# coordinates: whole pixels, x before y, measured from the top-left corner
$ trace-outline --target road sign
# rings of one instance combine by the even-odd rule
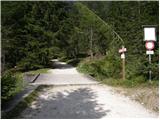
[[[154,49],[154,42],[150,41],[146,42],[145,46],[147,50],[151,50]]]
[[[123,45],[121,49],[119,49],[119,53],[121,54],[122,64],[122,79],[125,80],[125,53],[127,50]]]
[[[144,27],[144,41],[156,41],[156,28],[151,26],[146,26],[148,27]]]
[[[149,57],[149,66],[151,66],[151,55],[154,54],[154,50],[153,52],[154,47],[154,43],[156,40],[156,27],[158,26],[154,25],[143,25],[144,31],[144,41],[146,41],[146,42],[145,46],[147,50],[146,53]],[[152,70],[151,72],[151,67],[149,67],[149,80],[151,83],[151,76]]]
[[[150,55],[148,54],[154,54],[154,51],[146,51],[146,54]]]
[[[125,54],[123,52],[121,55],[122,60],[123,59],[125,59]]]
[[[127,51],[127,49],[125,48],[121,48],[120,50],[119,48],[119,53],[122,53]]]

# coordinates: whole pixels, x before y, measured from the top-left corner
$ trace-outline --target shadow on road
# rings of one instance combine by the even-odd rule
[[[73,66],[66,64],[57,63],[53,63],[52,66],[54,68],[62,69],[66,69],[73,68]]]
[[[53,94],[48,96],[47,99],[42,97],[39,98],[37,103],[34,105],[34,109],[33,107],[28,109],[23,113],[22,118],[29,118],[40,119],[38,118],[45,119],[87,119],[92,119],[101,118],[107,114],[111,110],[103,110],[102,107],[103,106],[102,104],[98,104],[95,98],[96,98],[96,96],[92,90],[88,88],[79,88],[79,89],[72,91],[67,91],[67,90],[62,93],[63,92],[57,92],[57,94],[53,95]]]
[[[65,63],[64,62],[60,62],[56,59],[54,60],[52,60],[51,63],[51,67],[53,68],[64,69],[73,68],[73,66]]]

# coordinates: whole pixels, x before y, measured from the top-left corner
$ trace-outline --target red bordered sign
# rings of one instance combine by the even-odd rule
[[[121,48],[123,49],[119,49],[119,53],[123,53],[127,51],[127,49],[125,48]]]
[[[148,42],[146,42],[145,46],[147,50],[151,50],[154,49],[155,45],[154,46],[154,42],[150,41]]]

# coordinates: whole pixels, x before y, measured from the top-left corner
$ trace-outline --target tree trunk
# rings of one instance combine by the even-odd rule
[[[93,31],[91,26],[91,30],[90,33],[91,31],[90,36],[91,34],[90,39],[90,58],[93,59]]]

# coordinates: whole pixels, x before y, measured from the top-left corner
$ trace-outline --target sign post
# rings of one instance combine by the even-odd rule
[[[156,40],[156,30],[155,26],[149,26],[151,25],[147,26],[144,26],[144,41],[146,42],[145,46],[147,50],[146,53],[148,56],[149,54],[149,60],[148,58],[149,62],[149,81],[150,83],[152,78],[151,63],[151,55],[154,54],[154,50],[153,52],[154,47],[154,43]]]
[[[125,53],[127,50],[123,45],[121,49],[119,49],[119,53],[121,54],[122,64],[122,79],[125,80]]]
[[[125,58],[126,57],[122,58],[122,79],[125,80]],[[125,55],[124,52],[123,54]]]
[[[149,73],[149,81],[151,82],[152,77],[151,74],[152,76],[151,65],[151,54],[149,54],[149,70],[150,68]]]

